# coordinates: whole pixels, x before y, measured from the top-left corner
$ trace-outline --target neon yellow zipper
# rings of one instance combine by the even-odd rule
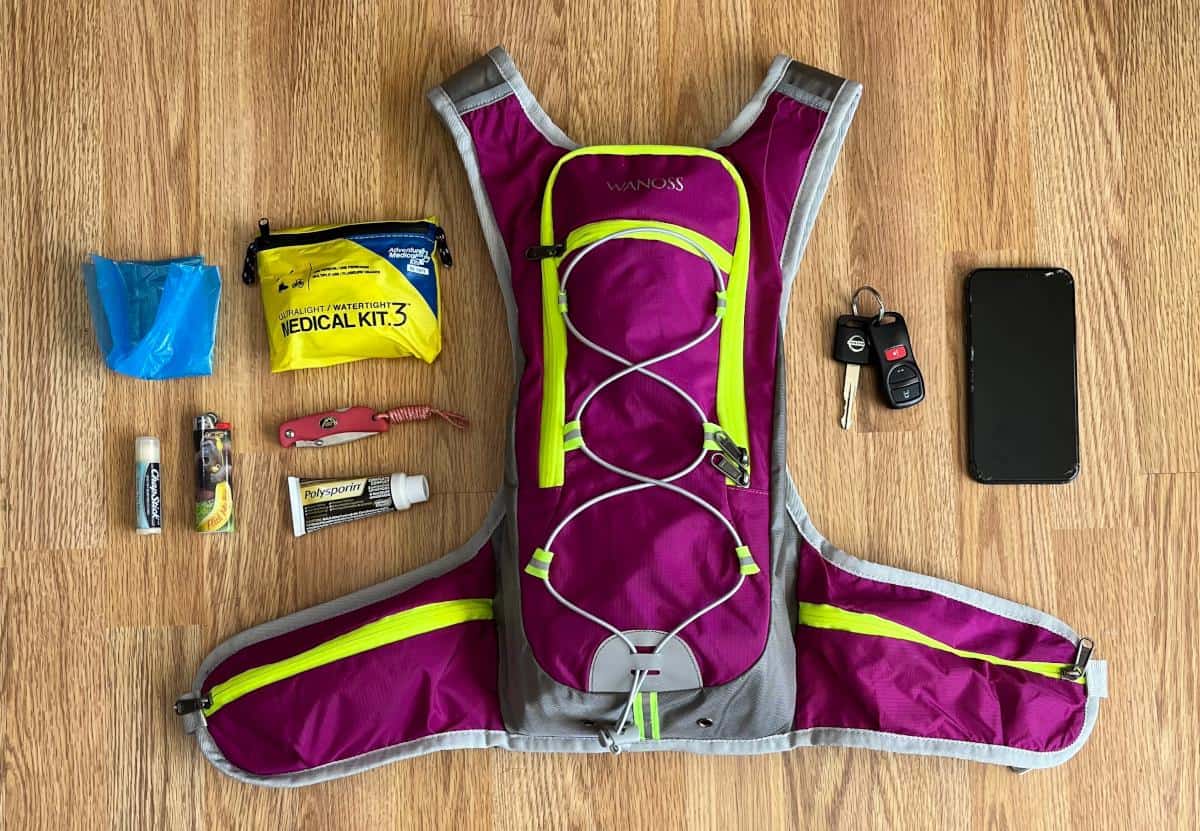
[[[489,620],[493,618],[493,601],[489,598],[472,598],[426,604],[381,618],[291,657],[244,671],[213,687],[209,692],[210,703],[204,710],[205,717],[210,717],[222,707],[245,695],[270,685],[342,659],[413,637],[468,621]]]
[[[726,315],[720,332],[717,393],[717,418],[727,435],[739,446],[749,450],[743,367],[744,345],[744,314],[749,274],[749,208],[744,184],[734,166],[723,156],[704,148],[656,145],[604,145],[577,149],[564,155],[552,170],[543,195],[540,240],[543,246],[555,245],[552,204],[553,187],[563,165],[575,157],[590,155],[668,155],[708,157],[722,164],[737,188],[739,207],[738,229],[732,254],[704,235],[678,225],[645,221],[614,220],[592,223],[573,230],[567,239],[576,236],[575,248],[612,231],[597,232],[589,230],[594,226],[606,226],[611,222],[663,228],[684,234],[714,256],[719,266],[728,273]],[[565,323],[558,302],[558,266],[561,256],[542,259],[543,356],[542,401],[539,449],[539,483],[542,488],[562,486],[564,467],[563,428],[565,421],[565,378],[567,343]],[[656,239],[690,249],[668,235],[647,234],[638,238]]]
[[[1063,678],[1063,672],[1073,667],[1073,663],[1013,660],[987,654],[958,649],[911,628],[875,615],[846,610],[832,605],[800,602],[798,624],[813,628],[840,631],[869,636],[889,638],[917,644],[968,659],[982,661],[993,665],[1014,668],[1055,679],[1084,684],[1084,678]]]

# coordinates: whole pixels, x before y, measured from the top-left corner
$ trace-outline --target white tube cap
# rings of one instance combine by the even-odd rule
[[[304,519],[303,505],[300,493],[300,478],[293,476],[288,476],[287,483],[290,509],[294,536],[298,538],[306,534]]]
[[[406,510],[414,504],[425,502],[429,499],[429,488],[427,478],[422,475],[409,475],[402,473],[392,473],[390,484],[391,496],[395,510]]]

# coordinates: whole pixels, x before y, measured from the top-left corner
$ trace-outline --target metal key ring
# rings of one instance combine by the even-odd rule
[[[868,285],[864,285],[855,290],[851,303],[852,313],[856,316],[860,316],[857,304],[857,297],[864,292],[868,292],[874,299],[878,306],[878,312],[876,316],[876,322],[882,321],[886,311],[882,296],[876,289]]]

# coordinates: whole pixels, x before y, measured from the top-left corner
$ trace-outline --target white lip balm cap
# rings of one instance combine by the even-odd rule
[[[409,475],[402,473],[392,473],[390,485],[391,495],[395,510],[404,510],[418,503],[426,502],[429,497],[429,488],[427,478],[422,475]]]
[[[134,450],[135,454],[135,462],[148,464],[160,462],[160,442],[158,438],[153,436],[137,436],[135,440]]]

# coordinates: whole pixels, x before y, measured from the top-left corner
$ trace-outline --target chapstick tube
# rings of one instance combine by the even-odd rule
[[[162,529],[160,474],[160,443],[158,437],[148,436],[137,436],[134,443],[135,471],[135,500],[136,532],[143,535],[160,534]]]
[[[288,489],[294,536],[299,537],[320,529],[368,517],[407,509],[413,505],[427,501],[430,494],[426,476],[397,473],[373,476],[339,479],[305,479],[288,476]]]

